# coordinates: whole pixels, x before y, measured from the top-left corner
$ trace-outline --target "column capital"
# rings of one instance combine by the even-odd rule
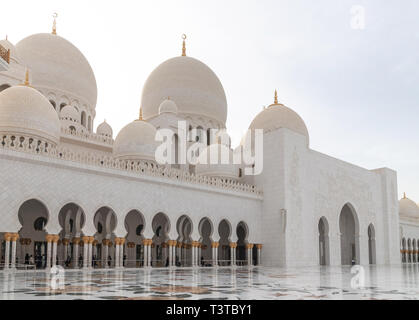
[[[60,236],[58,235],[53,235],[52,242],[57,244],[59,242],[60,238]]]
[[[18,233],[12,233],[11,240],[12,242],[16,242],[19,238],[20,237]]]
[[[11,239],[12,234],[10,233],[5,233],[4,236],[5,241],[10,241]]]
[[[116,237],[114,240],[116,246],[120,245],[121,241],[120,242],[120,238]]]
[[[45,238],[47,242],[47,243],[51,243],[53,241],[54,237],[55,236],[51,234],[47,234],[45,237]]]
[[[254,246],[255,245],[250,243],[246,245],[246,248],[249,249],[253,249]]]
[[[93,244],[93,243],[95,240],[94,236],[87,237],[89,238],[89,242],[88,240],[89,244]]]
[[[218,248],[219,246],[219,242],[212,242],[211,245],[212,248]]]
[[[256,245],[257,249],[260,249],[258,250],[262,249],[263,245],[262,244],[258,244]]]
[[[68,245],[70,242],[70,240],[66,238],[62,240],[63,245]]]
[[[126,238],[120,238],[120,245],[124,245],[126,241]]]
[[[79,245],[80,243],[80,238],[76,237],[72,239],[73,244]]]
[[[145,239],[144,238],[143,243],[145,246],[149,246],[152,245],[153,241],[152,239]]]
[[[90,237],[86,236],[84,236],[83,235],[82,240],[84,244],[88,244],[90,240]]]
[[[232,242],[229,244],[231,249],[232,247],[233,249],[237,248],[237,243],[233,242]]]

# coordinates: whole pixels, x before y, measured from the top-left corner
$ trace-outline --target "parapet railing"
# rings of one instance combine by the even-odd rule
[[[89,141],[97,142],[106,144],[110,146],[112,146],[114,141],[111,137],[107,137],[102,135],[94,134],[96,133],[84,132],[77,132],[68,128],[61,128],[61,133],[65,135],[74,137],[82,140]]]
[[[161,166],[150,161],[136,160],[138,161],[131,161],[118,159],[112,156],[103,155],[80,150],[76,150],[60,146],[54,146],[44,141],[34,137],[20,136],[10,134],[0,135],[0,149],[8,149],[42,156],[85,164],[103,168],[114,169],[141,175],[149,176],[167,179],[174,181],[183,182],[227,190],[247,193],[262,196],[262,191],[254,185],[240,183],[233,179],[198,175],[174,168],[169,168],[165,166]]]
[[[0,46],[0,58],[1,58],[7,62],[9,65],[10,63],[10,49],[8,49],[4,48],[1,44]]]

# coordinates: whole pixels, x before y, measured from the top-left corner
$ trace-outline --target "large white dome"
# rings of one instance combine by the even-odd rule
[[[5,90],[0,93],[0,132],[4,133],[21,134],[27,136],[36,137],[57,144],[60,138],[61,126],[58,116],[48,100],[37,90],[28,86],[15,86]]]
[[[137,120],[122,128],[116,138],[113,147],[113,151],[115,156],[122,159],[133,160],[155,160],[155,150],[156,146],[155,137],[157,132],[155,127],[151,124],[141,120]]]
[[[20,41],[16,46],[19,55],[31,70],[32,76],[32,85],[37,88],[42,89],[57,89],[75,97],[87,103],[93,108],[95,108],[97,99],[97,86],[95,77],[92,68],[82,53],[71,43],[58,35],[44,33],[32,35]]]
[[[159,109],[161,102],[170,97],[171,100],[175,101],[180,114],[186,114],[199,115],[214,119],[224,125],[227,118],[227,104],[225,92],[220,81],[216,75],[208,66],[196,59],[185,56],[180,56],[168,60],[164,62],[155,69],[148,78],[144,86],[142,96],[142,106],[145,120],[159,115]]]
[[[281,128],[286,128],[302,135],[309,139],[309,134],[306,126],[304,122],[300,116],[295,112],[289,108],[281,104],[275,104],[266,108],[260,113],[257,115],[251,124],[249,130],[262,129],[266,132]]]

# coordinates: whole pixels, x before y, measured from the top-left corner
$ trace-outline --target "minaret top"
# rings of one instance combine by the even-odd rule
[[[138,122],[139,121],[143,121],[143,118],[142,107],[140,107],[139,116]]]
[[[184,34],[182,35],[183,43],[182,52],[182,56],[186,56],[186,41],[187,37],[186,34]]]
[[[55,35],[57,34],[56,25],[56,18],[59,16],[57,15],[59,14],[55,13],[54,12],[53,17],[54,18],[53,23],[52,34]]]
[[[29,74],[29,69],[26,69],[25,78],[24,82],[20,85],[25,86],[26,86],[30,87]]]

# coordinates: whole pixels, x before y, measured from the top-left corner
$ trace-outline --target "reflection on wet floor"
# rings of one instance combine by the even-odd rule
[[[351,267],[268,268],[262,267],[232,269],[228,268],[174,269],[138,269],[83,271],[66,271],[62,279],[45,272],[0,273],[0,299],[91,299],[134,300],[184,300],[209,299],[230,300],[245,299],[249,300],[260,299],[274,300],[287,299],[333,300],[348,299],[378,300],[387,299],[419,299],[419,264],[411,264],[400,266],[364,266],[364,279],[360,279],[358,274],[351,274]]]

